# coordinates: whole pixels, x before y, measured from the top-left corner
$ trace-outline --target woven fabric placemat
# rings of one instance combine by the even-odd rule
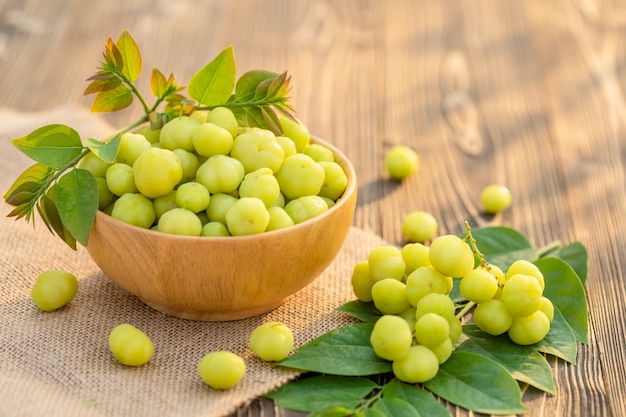
[[[248,336],[255,327],[266,320],[283,321],[294,333],[297,347],[328,331],[352,321],[347,315],[336,311],[337,307],[354,298],[350,285],[350,277],[355,263],[366,258],[369,250],[385,242],[373,234],[352,227],[340,253],[328,269],[309,286],[287,299],[285,303],[269,313],[253,318],[227,322],[199,322],[168,317],[148,307],[107,279],[83,248],[73,251],[49,233],[41,221],[36,221],[36,227],[6,217],[12,208],[2,201],[0,209],[0,416],[87,417],[91,416],[114,417],[207,417],[228,415],[244,404],[296,377],[298,373],[273,366],[254,357],[247,347]],[[64,123],[74,128],[84,137],[104,137],[114,130],[104,120],[88,112],[70,108],[60,108],[49,112],[26,114],[0,109],[0,190],[3,195],[18,174],[32,163],[12,146],[10,139],[24,135],[48,123]],[[155,355],[151,362],[140,368],[125,367],[113,361],[107,346],[107,335],[113,327],[122,322],[130,323],[145,331],[155,343]],[[30,297],[31,288],[38,274],[47,269],[59,269],[71,272],[79,278],[79,292],[70,304],[55,312],[44,313],[35,306]],[[237,386],[225,391],[213,390],[203,383],[197,373],[197,365],[203,355],[214,350],[230,350],[244,357],[247,368],[246,376]]]

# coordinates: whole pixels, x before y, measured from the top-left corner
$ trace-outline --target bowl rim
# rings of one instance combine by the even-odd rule
[[[336,158],[335,162],[339,163],[345,171],[348,178],[348,183],[343,193],[338,199],[336,203],[325,212],[319,215],[297,224],[284,228],[250,235],[230,236],[190,236],[165,233],[150,229],[141,227],[126,223],[111,216],[101,210],[97,210],[96,215],[96,219],[113,223],[118,227],[132,230],[137,233],[148,235],[151,238],[158,238],[208,242],[222,242],[225,240],[234,241],[257,240],[266,236],[272,238],[280,234],[288,234],[297,232],[301,229],[306,228],[313,222],[329,215],[338,210],[343,206],[348,203],[349,197],[357,192],[357,180],[355,168],[347,156],[335,146],[314,135],[311,135],[311,141],[328,147]]]

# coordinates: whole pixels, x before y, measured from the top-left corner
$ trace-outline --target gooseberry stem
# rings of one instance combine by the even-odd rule
[[[468,303],[466,303],[462,310],[458,311],[460,312],[456,314],[456,318],[460,320],[476,305],[476,303],[471,301],[468,301]]]

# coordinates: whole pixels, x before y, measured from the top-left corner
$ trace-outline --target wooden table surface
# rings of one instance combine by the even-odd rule
[[[26,112],[50,109],[60,105],[90,106],[91,97],[82,97],[85,81],[99,63],[105,39],[129,28],[143,52],[144,65],[175,73],[179,80],[186,80],[227,45],[233,45],[240,74],[249,69],[288,70],[293,77],[292,100],[298,115],[314,134],[326,139],[344,151],[354,162],[360,184],[354,226],[374,232],[395,245],[404,243],[399,225],[404,215],[416,209],[432,212],[440,222],[440,233],[461,233],[466,218],[472,224],[505,224],[521,230],[536,247],[556,240],[584,242],[589,252],[589,278],[586,285],[589,305],[590,343],[580,348],[577,367],[553,362],[558,396],[524,395],[531,416],[626,416],[625,280],[626,264],[626,188],[624,182],[626,155],[626,4],[617,1],[573,0],[502,1],[498,0],[425,1],[397,0],[292,1],[288,0],[221,0],[203,1],[131,0],[83,1],[61,0],[0,0],[0,106]],[[401,184],[390,182],[383,173],[382,154],[393,144],[411,145],[421,156],[420,172]],[[478,199],[481,188],[490,183],[506,183],[515,198],[512,208],[493,218],[482,215]],[[279,408],[267,400],[257,400],[232,416],[304,416]],[[122,126],[137,116],[132,112],[107,117],[111,123]]]

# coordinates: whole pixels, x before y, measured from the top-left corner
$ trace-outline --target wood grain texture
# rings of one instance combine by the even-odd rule
[[[558,396],[549,397],[530,390],[523,395],[532,416],[626,416],[626,369],[625,316],[626,230],[626,99],[626,7],[623,2],[583,0],[500,1],[496,0],[426,1],[394,0],[299,1],[275,0],[147,1],[0,0],[0,105],[23,111],[43,110],[62,105],[90,106],[90,98],[82,98],[83,80],[93,72],[105,39],[128,27],[142,48],[144,63],[185,80],[227,45],[233,44],[240,72],[259,67],[293,74],[293,104],[311,131],[343,150],[354,163],[359,181],[359,198],[354,225],[375,232],[391,243],[402,244],[400,221],[405,214],[416,209],[431,211],[440,221],[440,233],[460,233],[465,218],[473,224],[506,224],[521,230],[538,247],[556,240],[584,242],[590,253],[587,291],[590,310],[590,342],[581,347],[577,367],[552,360]],[[412,145],[422,159],[419,173],[402,183],[390,182],[383,172],[381,155],[394,144]],[[512,209],[493,218],[483,215],[477,198],[482,187],[493,182],[508,184],[515,198]],[[239,410],[234,416],[302,416],[261,399]],[[123,125],[136,115],[106,115],[113,124]],[[468,415],[462,410],[451,408],[455,416]]]

